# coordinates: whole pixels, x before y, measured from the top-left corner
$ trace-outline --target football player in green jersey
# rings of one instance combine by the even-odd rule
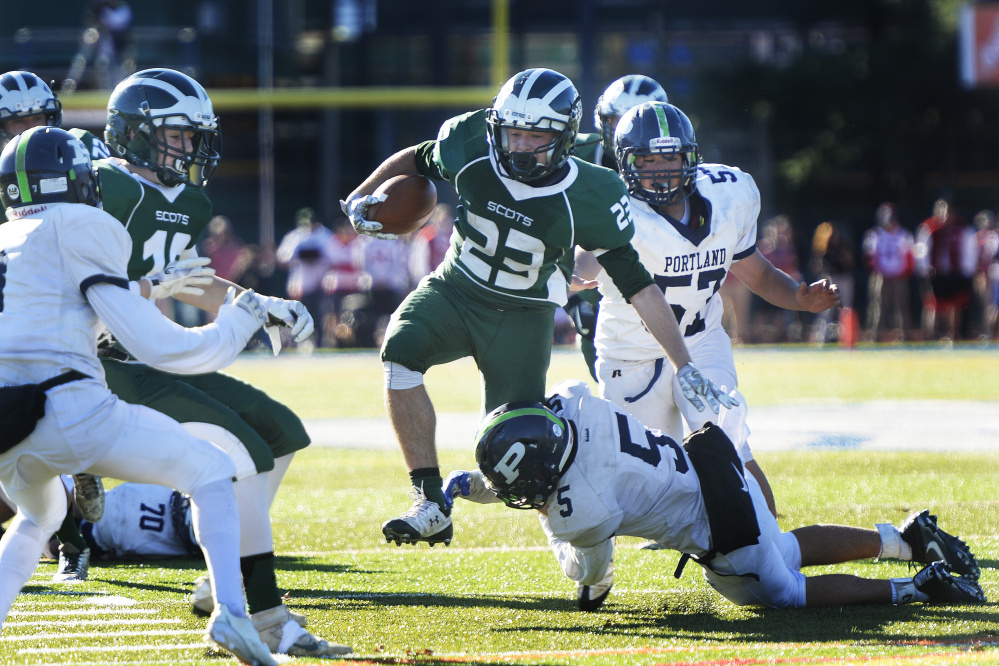
[[[288,609],[277,586],[269,508],[295,452],[311,443],[302,422],[293,412],[258,389],[224,373],[179,377],[136,363],[121,346],[105,346],[104,368],[110,389],[122,399],[156,409],[184,424],[189,430],[228,451],[238,466],[236,493],[241,521],[241,567],[252,621],[271,651],[298,656],[327,657],[349,653],[352,649],[317,638],[304,629],[305,617]],[[118,84],[109,99],[105,139],[115,158],[99,161],[105,210],[124,224],[134,242],[128,268],[130,277],[156,274],[173,261],[201,264],[194,245],[211,218],[212,206],[204,190],[220,160],[221,131],[205,88],[185,74],[167,68],[139,71]],[[300,302],[263,296],[272,324],[289,327],[293,337],[300,342],[313,333],[312,317]],[[215,313],[231,287],[239,294],[243,288],[216,277],[199,294],[177,293],[174,298]],[[203,589],[195,593],[196,608],[206,610],[199,600],[211,599]]]
[[[0,74],[0,150],[13,138],[32,127],[41,126],[62,127],[62,105],[49,86],[39,77],[31,72],[15,70]],[[90,553],[71,512],[67,512],[65,521],[55,535],[60,543],[58,567],[52,582],[72,583],[86,580],[88,574]],[[103,512],[104,489],[100,478],[89,474],[75,474],[74,500],[87,519],[92,522],[99,520]],[[95,160],[109,155],[102,142],[97,141],[90,157]]]
[[[601,95],[594,110],[594,121],[597,133],[578,134],[575,144],[575,155],[581,159],[618,171],[614,147],[614,132],[621,116],[630,109],[647,101],[668,102],[667,94],[660,84],[650,77],[638,74],[630,74],[613,81]],[[594,338],[601,294],[597,288],[577,291],[570,296],[565,308],[575,326],[578,338],[578,344],[593,378],[597,378],[595,369],[596,355]]]
[[[630,245],[633,230],[626,187],[616,173],[572,157],[583,106],[570,79],[550,69],[536,68],[520,72],[503,85],[490,108],[465,114],[445,122],[436,139],[407,148],[386,159],[341,205],[357,230],[381,238],[395,237],[381,231],[381,224],[365,219],[366,208],[382,199],[372,194],[381,183],[399,174],[420,174],[454,184],[459,200],[452,245],[440,267],[421,282],[393,314],[382,349],[387,411],[412,479],[414,506],[382,527],[387,541],[449,543],[454,531],[444,497],[434,437],[435,413],[422,379],[429,366],[473,356],[482,377],[485,412],[511,400],[543,401],[553,338],[554,308],[566,304],[576,245],[593,252],[666,350],[688,399],[701,410],[734,403],[693,367],[669,305]]]

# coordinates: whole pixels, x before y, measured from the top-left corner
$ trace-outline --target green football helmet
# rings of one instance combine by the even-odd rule
[[[131,164],[152,170],[163,184],[170,186],[186,184],[201,188],[206,186],[220,161],[221,141],[219,121],[213,110],[212,102],[201,85],[186,74],[171,69],[148,69],[131,75],[120,83],[111,94],[108,104],[105,140],[110,149]],[[190,144],[182,148],[171,146],[166,139],[167,130],[180,130],[192,133]]]

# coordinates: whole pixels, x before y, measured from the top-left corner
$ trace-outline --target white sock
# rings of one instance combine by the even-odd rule
[[[268,481],[269,507],[273,502],[280,485],[293,459],[295,454],[291,453],[274,459],[274,467],[268,474]]]
[[[203,485],[191,492],[191,506],[196,536],[204,552],[216,605],[225,605],[234,616],[247,617],[246,606],[242,585],[239,552],[240,527],[238,511],[232,482],[225,480]]]
[[[881,548],[877,559],[895,559],[908,561],[912,559],[912,553],[911,546],[901,538],[901,534],[893,524],[876,524],[875,526],[879,533],[881,540]]]
[[[928,601],[929,596],[917,589],[912,578],[894,578],[890,579],[892,594],[892,604],[900,605],[915,602],[923,602]]]
[[[240,533],[239,552],[240,558],[273,551],[273,544],[269,513],[268,482],[269,472],[246,477],[236,482],[234,488],[239,515]]]
[[[33,522],[24,518],[23,514],[18,514],[0,542],[0,626],[1,628],[13,602],[35,570],[45,542],[47,539],[40,527]]]

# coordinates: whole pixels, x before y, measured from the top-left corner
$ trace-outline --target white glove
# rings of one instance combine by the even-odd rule
[[[315,329],[313,319],[305,306],[299,301],[282,299],[275,297],[264,297],[259,297],[268,316],[267,326],[278,326],[290,328],[292,335],[296,342],[302,342],[311,336]]]
[[[723,391],[708,379],[704,377],[692,363],[688,363],[677,371],[676,377],[684,397],[700,412],[704,411],[705,401],[715,414],[719,413],[721,404],[730,409],[739,404],[737,400]]]
[[[250,289],[245,290],[237,296],[235,294],[235,287],[230,287],[227,291],[224,303],[233,305],[247,312],[257,320],[260,325],[264,325],[268,320],[268,316],[265,308],[259,297]]]
[[[387,195],[383,193],[378,195],[355,195],[344,201],[340,201],[341,209],[351,222],[356,232],[384,240],[394,240],[398,238],[396,234],[381,232],[382,224],[365,218],[369,207],[375,204],[383,202],[387,199]]]
[[[450,473],[444,480],[442,486],[445,502],[449,508],[453,505],[453,498],[459,496],[470,501],[480,503],[496,503],[501,501],[489,488],[481,471],[464,471],[458,470]]]
[[[160,272],[145,277],[151,284],[149,299],[163,299],[179,293],[198,295],[204,294],[204,289],[196,285],[207,285],[212,283],[215,270],[208,266],[211,260],[207,257],[194,257],[186,259],[180,259],[170,263]]]

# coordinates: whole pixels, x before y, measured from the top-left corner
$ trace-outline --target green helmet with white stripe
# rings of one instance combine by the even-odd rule
[[[12,139],[0,155],[0,197],[6,209],[57,203],[79,203],[101,208],[100,178],[92,164],[87,147],[77,138],[61,128],[41,126],[27,130]]]
[[[559,479],[572,462],[576,451],[572,425],[558,416],[540,402],[512,402],[498,407],[487,415],[477,435],[476,460],[492,491],[509,507],[521,509],[541,509],[555,491]]]
[[[131,164],[152,170],[164,185],[188,184],[198,188],[206,186],[220,161],[221,141],[219,122],[208,94],[198,82],[181,72],[169,69],[149,69],[135,73],[119,83],[108,100],[105,140],[110,149]],[[182,148],[171,145],[166,138],[170,129],[188,132],[189,139]]]
[[[678,107],[663,102],[649,101],[631,109],[622,116],[615,133],[615,154],[620,172],[632,197],[659,206],[678,204],[688,198],[694,192],[694,181],[700,159],[693,127],[687,116]],[[641,157],[655,154],[671,156],[678,154],[683,158],[679,169],[657,169],[645,166]],[[644,178],[653,180],[652,189],[646,189],[640,181]],[[678,185],[673,186],[673,180],[676,176],[680,177]]]

